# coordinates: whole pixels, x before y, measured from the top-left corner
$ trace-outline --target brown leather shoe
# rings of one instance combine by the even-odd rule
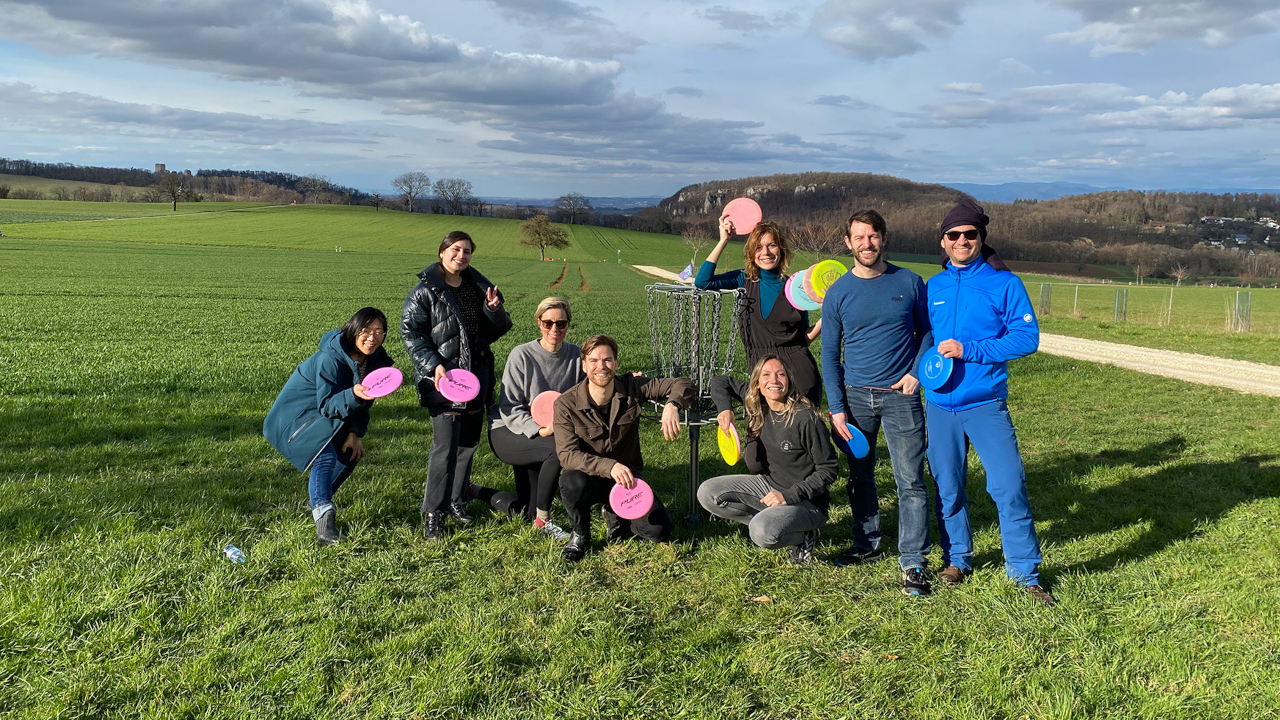
[[[946,565],[938,574],[938,578],[948,585],[957,585],[963,583],[966,578],[970,573],[953,565]]]
[[[1056,604],[1055,597],[1040,585],[1023,586],[1023,591],[1029,596],[1044,605],[1051,607]]]

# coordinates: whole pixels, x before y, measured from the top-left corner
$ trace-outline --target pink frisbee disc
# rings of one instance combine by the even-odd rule
[[[634,488],[628,489],[616,483],[610,493],[609,499],[611,508],[619,516],[625,519],[632,520],[640,518],[651,510],[653,503],[653,494],[649,485],[639,478],[635,478]]]
[[[472,373],[464,369],[453,369],[446,372],[441,380],[437,384],[438,391],[447,399],[453,402],[468,402],[473,399],[479,394],[480,386],[478,378]]]
[[[748,235],[762,219],[762,211],[758,203],[750,198],[743,197],[734,199],[724,206],[723,215],[727,215],[733,226],[734,233],[738,235]]]
[[[530,412],[533,419],[540,427],[547,428],[552,426],[554,417],[554,402],[562,394],[552,390],[547,390],[535,396],[530,405]]]
[[[374,398],[384,397],[399,388],[403,381],[403,372],[393,367],[384,367],[368,373],[360,383],[365,387],[367,395]]]

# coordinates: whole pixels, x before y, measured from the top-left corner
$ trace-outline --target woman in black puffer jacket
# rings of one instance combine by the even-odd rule
[[[442,536],[444,516],[450,515],[465,525],[473,520],[466,512],[466,503],[471,497],[469,475],[484,423],[484,410],[493,403],[495,361],[489,345],[511,329],[512,323],[497,287],[469,265],[475,245],[468,233],[456,231],[447,234],[438,249],[439,261],[420,272],[420,280],[405,300],[401,322],[402,339],[413,367],[420,403],[430,411],[433,433],[423,500],[423,537],[432,541]],[[435,387],[447,370],[467,369],[480,379],[481,389],[476,398],[464,403],[449,402]]]

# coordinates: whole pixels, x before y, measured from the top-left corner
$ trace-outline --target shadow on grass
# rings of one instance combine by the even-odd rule
[[[1078,453],[1046,459],[1028,468],[1028,484],[1032,489],[1032,507],[1038,525],[1044,525],[1040,539],[1060,545],[1131,528],[1142,529],[1101,555],[1065,566],[1054,566],[1052,557],[1048,558],[1053,574],[1075,572],[1101,572],[1155,555],[1174,543],[1197,536],[1204,526],[1219,521],[1237,506],[1260,499],[1280,496],[1280,468],[1275,465],[1278,455],[1246,455],[1232,462],[1177,462],[1187,449],[1187,441],[1179,435],[1137,448],[1118,448],[1095,453]],[[1100,487],[1083,489],[1073,478],[1106,474],[1113,469],[1127,473],[1126,479]],[[982,560],[1002,562],[999,557]]]

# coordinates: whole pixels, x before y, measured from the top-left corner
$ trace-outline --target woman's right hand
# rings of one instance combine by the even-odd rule
[[[446,368],[441,364],[436,367],[434,374],[434,381],[438,384],[445,376]]]
[[[727,435],[731,435],[731,429],[733,426],[734,415],[731,409],[719,412],[717,418],[719,429]]]
[[[724,243],[728,241],[734,230],[732,222],[727,215],[722,215],[719,219],[719,242]]]
[[[352,389],[355,396],[360,399],[363,400],[371,401],[375,399],[367,394],[367,388],[361,384],[356,384]]]

